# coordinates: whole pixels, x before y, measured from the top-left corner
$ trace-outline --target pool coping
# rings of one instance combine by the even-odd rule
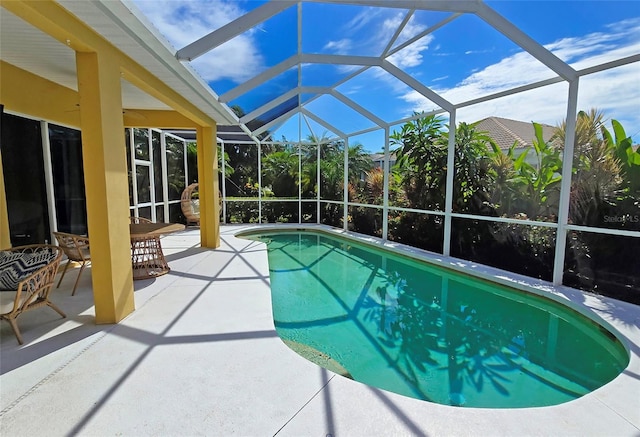
[[[335,228],[327,225],[309,224],[298,225],[282,224],[265,224],[239,231],[233,236],[238,237],[264,230],[272,230],[293,232],[303,230],[312,230],[330,235],[348,238],[360,243],[388,250],[395,254],[426,262],[471,276],[546,298],[567,306],[606,328],[622,343],[629,355],[632,349],[627,339],[611,324],[588,308],[569,298],[577,293],[596,298],[626,303],[604,296],[573,288],[564,285],[560,286],[546,281],[501,269],[472,262],[467,260],[439,254],[422,249],[346,230]]]
[[[232,235],[240,239],[245,235],[263,231],[314,231],[333,236],[344,237],[360,243],[384,249],[396,254],[424,261],[468,275],[550,299],[574,310],[610,331],[621,343],[629,355],[629,363],[622,373],[607,384],[579,398],[564,404],[553,406],[535,408],[557,408],[563,405],[575,403],[604,395],[616,397],[620,396],[620,392],[610,393],[614,390],[620,390],[619,383],[629,376],[637,380],[640,379],[640,316],[633,311],[637,312],[637,305],[562,285],[555,285],[550,282],[457,258],[452,257],[358,233],[321,224],[258,224],[245,226]],[[640,408],[631,415],[613,409],[640,430]],[[640,387],[636,391],[630,390],[624,397],[628,399],[630,405],[640,405],[639,399]],[[615,314],[625,315],[631,313],[632,320],[627,320]],[[444,407],[458,409],[458,407],[444,406]],[[611,309],[620,309],[617,313]]]

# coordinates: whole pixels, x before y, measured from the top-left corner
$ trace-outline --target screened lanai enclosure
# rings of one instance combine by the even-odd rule
[[[176,56],[207,78],[219,98],[236,112],[241,126],[219,126],[218,139],[223,222],[230,223],[321,223],[538,278],[640,303],[640,232],[640,152],[637,145],[639,98],[637,87],[629,95],[613,84],[615,78],[637,84],[640,71],[638,19],[629,18],[627,30],[611,28],[605,53],[592,54],[583,40],[583,53],[570,53],[562,42],[551,43],[532,16],[513,16],[499,14],[500,3],[418,1],[296,1],[247,4],[248,11],[229,23],[210,29],[200,28],[201,37],[185,45],[185,36],[139,2],[143,12],[176,47]],[[248,40],[262,51],[261,67],[239,84],[208,70]],[[478,130],[475,123],[493,116],[509,118],[517,112],[529,126],[530,139],[517,138],[513,147],[499,147],[495,133]],[[444,64],[446,74],[460,77],[456,87],[439,86]],[[582,14],[596,13],[602,3],[583,4]],[[493,50],[498,40],[508,47],[498,54]],[[477,71],[462,80],[472,62]],[[277,44],[278,50],[264,49]]]
[[[180,3],[180,8],[158,8],[145,0],[127,4],[128,11],[162,38],[174,55],[213,89],[212,98],[232,109],[238,123],[217,126],[218,158],[222,223],[320,223],[391,241],[640,304],[640,152],[638,145],[640,103],[640,14],[582,38],[574,34],[546,36],[543,14],[554,14],[553,2],[528,2],[531,14],[514,14],[508,2],[401,0],[303,1],[281,0],[224,4]],[[194,132],[158,129],[127,129],[131,212],[158,221],[180,221],[179,196],[185,186],[197,180]],[[513,134],[512,146],[502,147],[496,133],[478,129],[476,123],[494,117],[528,124],[528,138]],[[609,6],[604,2],[572,2],[581,12],[566,16],[567,23]]]

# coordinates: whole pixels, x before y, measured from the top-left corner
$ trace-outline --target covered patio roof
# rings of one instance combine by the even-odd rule
[[[240,144],[255,144],[257,141],[244,131],[240,125],[222,125],[218,124],[216,129],[217,139],[219,142]],[[166,132],[173,134],[186,140],[195,141],[196,139],[196,133],[194,130],[176,129],[167,129]]]
[[[207,116],[219,123],[235,123],[237,119],[227,106],[219,103],[218,98],[208,85],[199,79],[188,66],[176,59],[171,51],[152,29],[139,20],[124,3],[115,1],[95,2],[61,1],[62,6],[164,84],[169,85],[175,93],[190,102]],[[5,2],[0,10],[0,51],[2,61],[73,91],[78,92],[76,51],[87,51],[86,42],[73,37],[72,29],[56,29],[54,17],[61,12],[45,2],[38,7],[51,19],[49,23],[42,23],[43,28],[50,28],[53,33],[46,33],[23,19],[20,15],[30,13],[16,2]],[[136,70],[122,73],[121,96],[126,124],[149,127],[162,126],[153,116],[175,109],[175,99],[163,92],[154,83],[144,82],[138,75]],[[67,109],[68,113],[79,112],[78,105],[71,104]],[[176,108],[185,115],[191,115],[192,109]],[[69,116],[67,125],[78,126],[72,122],[73,118]],[[186,122],[189,127],[195,124]]]

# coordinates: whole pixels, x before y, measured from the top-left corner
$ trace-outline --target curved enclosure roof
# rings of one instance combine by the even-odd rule
[[[141,0],[134,3],[175,49],[176,58],[190,65],[212,88],[221,101],[236,111],[245,132],[254,138],[265,140],[303,140],[310,134],[320,137],[359,135],[397,124],[418,112],[444,113],[502,98],[494,113],[467,113],[468,123],[492,116],[515,118],[506,108],[513,107],[515,93],[574,81],[594,67],[613,61],[617,65],[632,64],[626,79],[638,78],[640,12],[629,2],[620,3],[624,8],[615,15],[616,5],[602,2],[518,2],[518,8],[512,2],[381,0],[311,1],[166,2],[161,8],[152,2]],[[558,123],[565,114],[556,110],[553,119],[545,119],[544,106],[537,97],[520,116],[526,122]],[[595,19],[609,26],[580,33]],[[550,91],[563,97],[566,109],[567,86]],[[633,103],[619,102],[619,108],[631,113]],[[639,97],[636,85],[635,96],[627,94],[627,102]]]

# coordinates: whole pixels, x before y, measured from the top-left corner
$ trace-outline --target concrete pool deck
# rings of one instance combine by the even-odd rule
[[[289,349],[277,336],[272,320],[266,247],[260,243],[234,237],[235,233],[248,226],[222,226],[221,248],[214,250],[200,249],[198,229],[168,235],[161,240],[172,272],[156,279],[134,282],[136,310],[118,325],[95,325],[90,273],[84,273],[75,296],[70,296],[77,270],[68,273],[60,288],[53,292],[53,300],[68,314],[66,320],[46,309],[28,312],[18,320],[26,343],[20,347],[7,323],[2,323],[0,334],[0,435],[9,436],[148,436],[235,435],[248,436],[372,436],[409,435],[450,436],[476,435],[483,436],[636,436],[640,435],[640,306],[570,291],[567,297],[587,311],[594,311],[619,331],[631,353],[631,363],[613,382],[579,399],[553,407],[518,409],[485,409],[450,407],[416,400],[365,385],[337,375],[308,362]]]

